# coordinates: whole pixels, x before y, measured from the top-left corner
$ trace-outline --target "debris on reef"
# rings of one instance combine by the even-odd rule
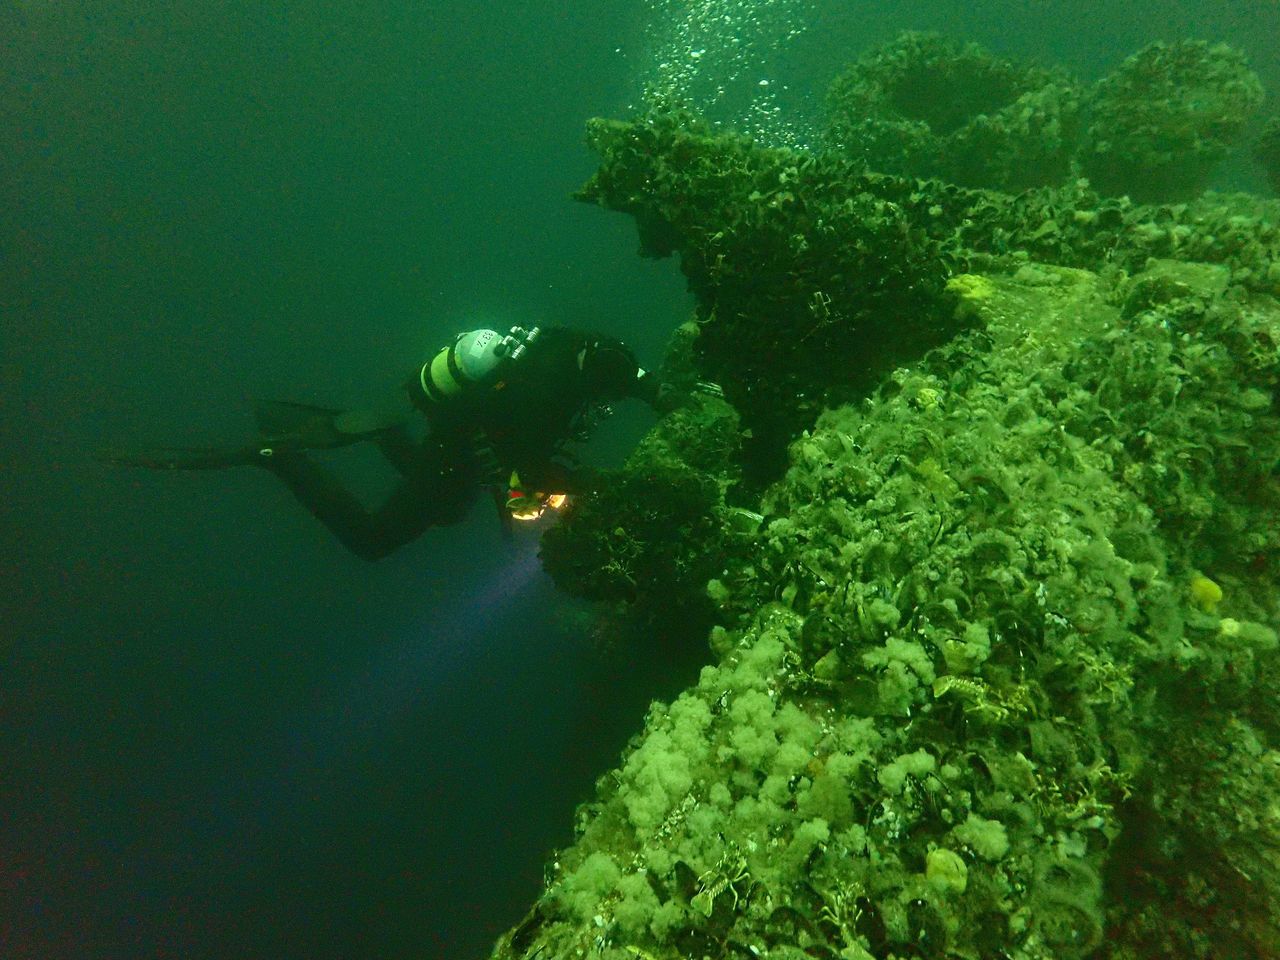
[[[674,334],[663,372],[685,397],[596,495],[582,498],[543,544],[546,567],[565,590],[637,608],[649,626],[708,636],[712,659],[695,685],[668,704],[655,703],[622,758],[576,815],[576,841],[548,863],[545,890],[523,921],[496,943],[493,959],[786,960],[1265,958],[1280,956],[1280,360],[1280,203],[1236,193],[1152,206],[1101,195],[1079,179],[1011,194],[875,171],[847,152],[799,153],[709,131],[686,113],[590,123],[601,166],[579,196],[634,217],[645,254],[677,255],[696,299],[695,316]],[[979,76],[1005,76],[971,49],[955,47]],[[721,383],[724,400],[696,392],[698,379]],[[1229,66],[1220,49],[1203,45],[1197,55]]]
[[[1241,54],[1224,44],[1189,41],[1151,43],[1090,88],[1059,68],[1047,69],[995,57],[972,43],[961,43],[933,34],[908,32],[864,55],[833,83],[828,94],[828,147],[873,171],[915,177],[935,177],[958,185],[1010,191],[1063,184],[1084,175],[1102,196],[1127,195],[1137,202],[1176,202],[1197,197],[1262,100],[1262,85]]]

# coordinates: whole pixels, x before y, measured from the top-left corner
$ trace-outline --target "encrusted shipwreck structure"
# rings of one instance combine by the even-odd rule
[[[932,34],[909,32],[866,53],[833,83],[828,95],[828,147],[879,172],[942,179],[965,186],[1013,190],[1061,184],[1078,175],[1088,176],[1100,193],[1150,202],[1170,202],[1192,198],[1202,190],[1263,100],[1262,84],[1238,50],[1201,41],[1156,42],[1140,50],[1095,84],[1084,84],[1060,68],[1048,69],[995,56],[975,45]]]
[[[1280,204],[1243,196],[1207,196],[1184,205],[1147,207],[1100,197],[1079,182],[1013,196],[869,172],[856,157],[795,154],[704,131],[688,116],[591,125],[602,164],[582,198],[634,215],[646,253],[679,255],[699,307],[674,339],[667,374],[690,391],[687,405],[662,421],[600,498],[582,500],[546,544],[547,566],[566,589],[650,611],[676,608],[712,651],[697,684],[669,704],[655,703],[621,761],[578,812],[578,839],[549,865],[547,887],[526,918],[495,945],[494,960],[737,958],[1014,958],[1277,957],[1280,948],[1280,390]],[[697,393],[696,379],[719,381],[725,399]]]
[[[1184,41],[1170,44],[1155,43],[1132,56],[1095,86],[1088,104],[1091,122],[1081,158],[1082,170],[1103,193],[1127,193],[1143,201],[1174,201],[1192,196],[1205,188],[1212,174],[1263,100],[1263,86],[1239,52],[1224,44]]]
[[[1079,147],[1085,87],[1062,70],[1049,70],[994,56],[978,46],[929,33],[909,32],[864,54],[833,83],[828,93],[829,123],[826,136],[830,147],[881,173],[938,177],[957,184],[1010,190],[1061,183],[1070,176],[1072,160]]]
[[[1280,115],[1269,118],[1253,149],[1255,159],[1262,168],[1272,187],[1276,192],[1280,194]]]

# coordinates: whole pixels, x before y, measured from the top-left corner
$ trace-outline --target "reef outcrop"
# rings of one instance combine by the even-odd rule
[[[864,54],[833,82],[827,96],[828,124],[825,135],[827,147],[876,172],[917,177],[934,177],[964,186],[1015,190],[1059,184],[1069,179],[1080,140],[1085,87],[1061,69],[1046,69],[994,56],[978,46],[929,33],[909,32]]]
[[[698,682],[670,703],[655,703],[621,759],[577,813],[577,839],[548,864],[546,889],[526,917],[495,945],[494,960],[544,958],[1009,958],[1016,959],[1280,956],[1280,557],[1280,204],[1244,195],[1205,195],[1183,204],[1145,205],[1102,195],[1077,180],[1011,194],[869,170],[857,155],[767,149],[674,114],[590,125],[601,166],[580,197],[634,216],[645,254],[679,256],[698,308],[674,337],[664,373],[686,396],[596,497],[580,498],[544,545],[546,566],[566,590],[631,607],[654,629],[686,629],[711,650]],[[1004,84],[1015,103],[1029,75],[975,62],[974,74]],[[699,380],[720,383],[724,398],[699,391]]]
[[[1173,43],[1155,43],[1133,55],[1095,86],[1088,103],[1090,119],[1087,141],[1081,153],[1081,168],[1098,190],[1107,194],[1126,194],[1140,202],[1172,202],[1193,197],[1205,189],[1212,174],[1263,101],[1263,86],[1240,53],[1227,45],[1193,40]]]
[[[1009,191],[1062,184],[1084,175],[1103,196],[1126,195],[1139,202],[1175,202],[1192,199],[1205,189],[1214,170],[1236,143],[1263,99],[1262,83],[1239,52],[1228,46],[1200,41],[1156,42],[1137,52],[1096,83],[1086,85],[1060,68],[1046,68],[995,56],[972,43],[963,43],[933,34],[910,32],[867,52],[833,83],[828,94],[827,147],[874,171],[905,176],[938,178],[960,185]]]
[[[1255,144],[1253,154],[1274,190],[1280,195],[1280,116],[1269,118]]]

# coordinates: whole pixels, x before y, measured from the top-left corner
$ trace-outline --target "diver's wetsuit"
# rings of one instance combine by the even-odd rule
[[[504,483],[513,469],[530,488],[560,492],[581,491],[590,471],[577,471],[558,457],[590,403],[634,396],[653,404],[657,395],[657,377],[641,371],[629,349],[619,341],[565,328],[547,327],[519,360],[512,362],[495,384],[476,387],[442,404],[427,399],[416,372],[406,385],[412,404],[426,416],[431,431],[423,442],[414,442],[402,425],[382,432],[374,438],[384,456],[402,476],[398,486],[379,508],[371,512],[329,471],[300,450],[280,450],[262,464],[284,481],[296,498],[352,552],[367,560],[379,559],[417,538],[430,527],[452,524],[464,519],[483,482]]]

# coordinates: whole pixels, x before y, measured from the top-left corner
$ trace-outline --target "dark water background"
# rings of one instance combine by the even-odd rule
[[[638,260],[631,223],[566,199],[593,168],[581,134],[587,116],[624,114],[644,74],[646,7],[625,0],[269,4],[204,2],[0,5],[0,875],[0,958],[476,958],[537,894],[544,855],[571,840],[571,812],[639,724],[649,698],[671,696],[694,676],[702,653],[653,647],[599,652],[585,633],[583,608],[556,595],[536,566],[534,531],[504,545],[483,503],[463,526],[433,533],[376,566],[350,558],[268,478],[254,470],[160,476],[97,468],[86,453],[114,441],[190,443],[247,436],[249,395],[346,405],[403,372],[453,331],[480,322],[548,321],[589,325],[628,338],[649,361],[690,306],[675,263]],[[829,3],[775,66],[793,91],[820,90],[849,57],[905,27],[943,29],[1009,55],[1052,58],[1092,78],[1153,38],[1222,38],[1246,50],[1271,91],[1280,89],[1280,3]],[[593,448],[598,463],[617,462],[652,419],[633,409],[620,414]],[[376,491],[380,476],[369,459],[355,453],[338,462]],[[1256,176],[1239,165],[1227,185],[1256,186]]]

